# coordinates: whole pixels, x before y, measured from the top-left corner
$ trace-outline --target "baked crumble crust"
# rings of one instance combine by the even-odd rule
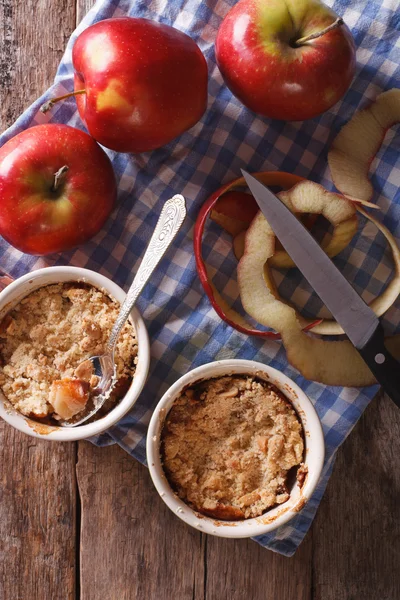
[[[304,450],[302,426],[291,404],[275,386],[254,377],[233,375],[206,380],[185,390],[175,401],[165,421],[162,432],[161,454],[166,475],[179,497],[199,512],[217,518],[230,520],[257,517],[273,506],[285,502],[290,496],[286,485],[288,471],[302,463]]]
[[[54,410],[49,400],[52,383],[56,380],[80,376],[74,372],[80,363],[91,356],[102,354],[121,306],[103,291],[84,283],[71,282],[51,285],[39,288],[21,300],[3,319],[0,324],[0,386],[7,399],[20,413],[33,418],[45,418],[53,416]],[[112,408],[116,400],[121,398],[121,392],[128,388],[136,368],[137,356],[137,344],[135,331],[131,323],[127,322],[118,339],[116,351],[117,379],[117,392],[102,410],[103,414]]]

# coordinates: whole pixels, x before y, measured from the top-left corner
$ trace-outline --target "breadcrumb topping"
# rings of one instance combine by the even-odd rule
[[[290,496],[286,485],[288,471],[302,463],[304,448],[301,424],[292,406],[277,388],[257,378],[233,375],[207,380],[188,388],[175,401],[166,419],[162,432],[161,454],[166,475],[179,497],[201,513],[221,519],[241,519],[259,516],[272,506],[285,502]]]
[[[0,324],[0,386],[7,399],[22,414],[35,418],[42,418],[50,416],[55,412],[49,398],[52,383],[57,380],[76,376],[75,370],[80,363],[91,356],[102,354],[120,308],[119,303],[100,290],[90,285],[73,282],[46,286],[38,289],[24,298],[5,316]],[[131,323],[127,322],[118,339],[116,351],[117,378],[119,390],[127,388],[135,372],[137,359],[137,344],[135,331]]]

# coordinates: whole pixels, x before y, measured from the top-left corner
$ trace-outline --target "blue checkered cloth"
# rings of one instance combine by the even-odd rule
[[[322,477],[313,496],[301,513],[288,524],[269,534],[255,538],[262,546],[288,556],[294,553],[310,526],[327,484],[337,450],[377,391],[377,386],[361,389],[330,387],[305,380],[288,364],[281,343],[252,338],[234,331],[216,315],[202,289],[196,273],[192,244],[193,225],[201,205],[208,195],[222,184],[238,176],[242,167],[252,171],[280,169],[310,178],[333,190],[327,165],[327,149],[340,128],[356,110],[383,90],[400,86],[400,16],[398,0],[331,0],[327,1],[351,28],[357,47],[357,74],[350,90],[335,107],[320,117],[304,122],[288,123],[259,118],[241,105],[224,85],[215,63],[214,42],[219,25],[235,0],[136,0],[99,0],[72,35],[57,73],[54,85],[23,114],[0,138],[0,145],[27,127],[49,121],[65,123],[83,129],[73,98],[58,105],[45,116],[38,109],[45,99],[73,90],[71,51],[76,36],[94,22],[105,18],[128,15],[153,19],[173,26],[192,35],[205,55],[209,69],[208,111],[197,125],[164,148],[137,156],[108,152],[118,177],[119,203],[102,231],[88,243],[76,250],[44,258],[24,255],[0,240],[1,267],[16,277],[43,266],[71,264],[99,271],[127,289],[137,268],[164,202],[175,193],[182,193],[187,200],[188,217],[173,246],[163,260],[138,302],[150,334],[152,362],[148,381],[132,412],[106,434],[93,441],[101,446],[117,443],[144,464],[146,429],[154,406],[169,386],[190,369],[213,360],[234,357],[258,360],[281,370],[296,381],[312,400],[322,422],[326,441],[326,460]],[[384,288],[392,272],[391,258],[384,239],[371,224],[360,223],[359,234],[335,261],[357,290],[368,301]],[[400,138],[391,130],[371,168],[376,202],[380,205],[382,221],[400,238]],[[232,254],[230,238],[212,223],[204,239],[204,255],[214,274],[214,283],[230,302],[239,304],[235,278],[236,262]],[[280,293],[295,303],[307,316],[323,314],[321,303],[296,270],[275,274]],[[398,304],[386,314],[384,324],[388,333],[393,333],[400,321]]]

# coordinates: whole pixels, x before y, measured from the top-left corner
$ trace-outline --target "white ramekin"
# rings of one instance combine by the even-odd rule
[[[0,416],[8,423],[17,429],[31,436],[52,441],[74,441],[97,435],[105,431],[116,423],[132,408],[140,394],[146,381],[150,362],[150,346],[147,331],[143,320],[136,308],[131,311],[130,318],[135,328],[138,342],[138,362],[136,371],[129,390],[119,404],[103,417],[97,421],[74,428],[50,427],[29,419],[10,407],[9,403],[5,401],[4,395],[0,392]],[[120,303],[124,301],[126,294],[119,286],[103,275],[84,268],[64,266],[58,266],[39,269],[19,278],[6,287],[0,294],[0,319],[23,298],[36,289],[51,284],[73,281],[85,282],[105,291]]]
[[[312,403],[303,391],[289,378],[277,370],[264,364],[248,360],[230,359],[205,364],[187,373],[169,388],[156,407],[150,422],[147,438],[147,462],[154,485],[167,506],[183,521],[200,531],[221,537],[238,538],[251,537],[264,534],[277,528],[296,516],[305,505],[313,493],[321,474],[324,458],[324,439],[321,424]],[[201,380],[235,373],[256,375],[274,384],[292,403],[302,423],[305,441],[305,457],[304,462],[308,469],[308,474],[301,489],[295,482],[289,500],[282,504],[273,508],[260,517],[239,521],[223,521],[207,517],[193,510],[174,493],[165,476],[160,455],[160,443],[161,431],[166,417],[174,401],[186,387]]]

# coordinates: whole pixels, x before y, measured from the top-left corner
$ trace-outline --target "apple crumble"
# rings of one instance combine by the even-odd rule
[[[84,409],[88,400],[89,389],[96,384],[89,368],[85,373],[85,359],[103,353],[112,328],[120,309],[119,303],[100,290],[88,284],[73,282],[49,285],[38,289],[21,300],[0,322],[0,386],[6,398],[18,411],[27,416],[55,425],[60,416],[67,419]],[[137,344],[135,331],[131,323],[127,322],[118,339],[115,356],[117,373],[117,381],[111,395],[95,417],[104,415],[123,397],[129,387],[136,368],[137,358]],[[66,384],[70,393],[66,403],[65,395]]]
[[[258,378],[242,375],[233,375],[202,381],[186,389],[175,401],[166,418],[161,435],[161,456],[167,477],[179,497],[200,513],[216,518],[234,520],[257,517],[273,506],[285,502],[290,496],[287,485],[288,471],[302,464],[304,447],[302,426],[291,404],[276,387]]]

